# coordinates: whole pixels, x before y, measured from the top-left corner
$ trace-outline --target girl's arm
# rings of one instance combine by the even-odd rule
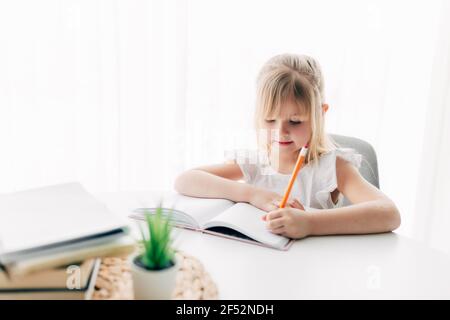
[[[178,176],[175,182],[175,190],[182,194],[195,197],[212,198],[223,198],[231,200],[235,202],[247,202],[258,208],[267,212],[276,209],[281,201],[282,196],[274,192],[259,188],[253,186],[245,183],[241,183],[236,181],[242,179],[243,175],[239,166],[235,162],[230,164],[225,164],[205,166],[189,170]],[[290,206],[296,207],[296,203],[289,203]]]
[[[189,170],[178,176],[175,182],[175,190],[182,194],[195,197],[214,198],[223,198],[238,202],[249,202],[250,200],[252,190],[251,186],[235,181],[244,178],[241,170],[237,164],[221,164],[219,165],[204,166]]]
[[[340,208],[319,210],[312,212],[306,212],[301,210],[290,208],[273,210],[263,218],[267,221],[267,228],[274,233],[283,235],[292,238],[301,238],[311,235],[352,234],[359,234],[378,233],[392,231],[399,227],[401,221],[399,212],[392,200],[364,179],[353,165],[338,157],[336,163],[338,190],[353,204],[349,206]]]
[[[338,190],[353,204],[346,207],[332,209],[322,210],[312,213],[310,220],[310,235],[341,234],[355,234],[376,233],[392,231],[396,229],[400,226],[401,220],[399,212],[392,200],[391,200],[378,189],[365,180],[354,166],[341,158],[337,157],[336,166],[337,174]]]

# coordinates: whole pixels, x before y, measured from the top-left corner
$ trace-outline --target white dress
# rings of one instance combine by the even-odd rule
[[[352,149],[342,148],[338,148],[322,155],[317,164],[313,164],[309,163],[303,166],[299,172],[290,194],[290,200],[297,197],[308,212],[309,209],[329,209],[343,206],[343,195],[340,193],[336,204],[332,202],[331,194],[337,187],[336,164],[336,158],[337,156],[351,163],[358,169],[361,164],[362,156],[358,154]],[[242,171],[246,183],[275,192],[283,195],[286,189],[291,175],[279,173],[269,165],[267,161],[249,161],[249,157],[236,162]]]

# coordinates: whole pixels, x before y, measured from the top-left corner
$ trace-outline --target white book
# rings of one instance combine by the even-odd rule
[[[144,213],[154,214],[159,204],[163,209],[163,214],[171,217],[172,222],[175,226],[225,237],[273,248],[281,250],[287,250],[292,243],[292,239],[271,233],[266,227],[266,222],[260,218],[267,213],[247,203],[236,203],[232,201],[224,199],[199,198],[186,196],[178,194],[169,194],[162,197],[161,204],[155,202],[154,206],[143,208],[137,208],[129,217],[139,220],[145,220]]]
[[[102,203],[90,194],[78,183],[69,183],[0,195],[0,264],[5,266],[18,264],[23,261],[49,256],[55,256],[61,253],[69,254],[69,252],[97,246],[117,240],[124,235],[128,225],[126,220],[114,214]],[[76,255],[71,258],[76,259]]]
[[[93,246],[88,246],[76,248],[71,250],[55,252],[51,254],[37,255],[29,258],[25,258],[5,266],[10,277],[18,277],[35,273],[39,271],[69,264],[82,260],[95,257],[126,256],[134,252],[136,248],[134,239],[128,236],[126,236],[104,243]]]

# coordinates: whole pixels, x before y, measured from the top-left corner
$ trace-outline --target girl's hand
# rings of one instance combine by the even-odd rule
[[[278,209],[283,197],[277,193],[273,192],[263,189],[254,189],[251,197],[249,203],[254,206],[264,211],[269,212]],[[301,204],[297,199],[294,199],[288,202],[286,206],[300,209],[305,210]]]
[[[294,208],[283,208],[274,210],[263,216],[263,220],[267,221],[267,227],[272,233],[295,239],[300,239],[309,236],[311,233],[311,217],[308,213],[303,210]]]

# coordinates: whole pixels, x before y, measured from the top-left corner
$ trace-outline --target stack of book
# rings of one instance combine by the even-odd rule
[[[0,272],[0,299],[18,300],[19,299],[56,299],[61,300],[65,299],[78,300],[90,299],[95,289],[95,282],[100,264],[100,258],[91,258],[80,263],[48,269],[16,277],[10,277],[6,272]]]
[[[124,218],[115,215],[104,205],[87,192],[77,183],[65,184],[2,195],[0,195],[0,299],[89,299],[94,289],[96,278],[100,263],[99,257],[125,255],[134,251],[134,241],[128,235],[128,226]]]

